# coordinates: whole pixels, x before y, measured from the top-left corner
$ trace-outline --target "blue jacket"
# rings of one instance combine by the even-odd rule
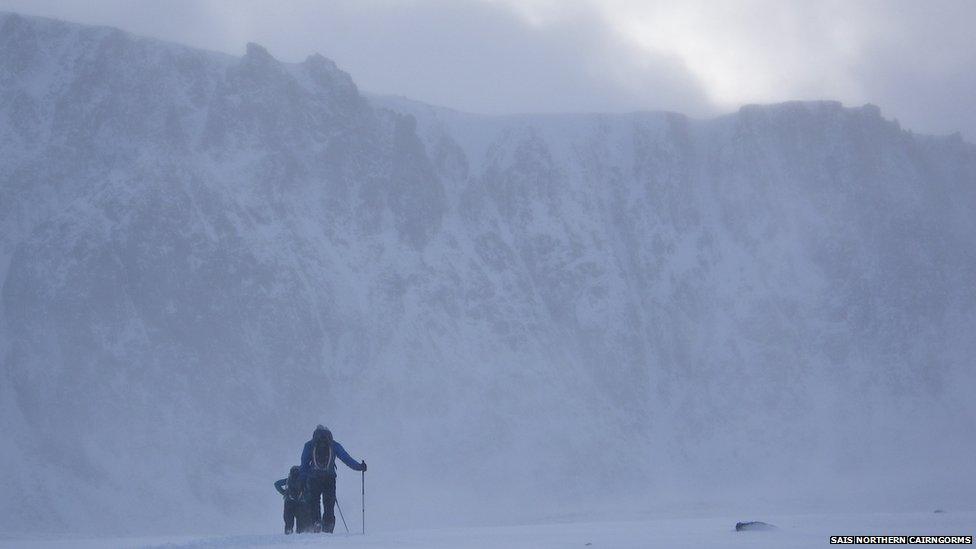
[[[315,443],[312,439],[304,445],[300,465],[302,478],[324,475],[336,477],[336,471],[334,457],[338,457],[349,467],[354,470],[358,471],[362,470],[361,464],[352,458],[346,451],[341,444],[336,441],[332,441],[333,458],[329,463],[321,464],[317,468],[313,458],[313,450]]]

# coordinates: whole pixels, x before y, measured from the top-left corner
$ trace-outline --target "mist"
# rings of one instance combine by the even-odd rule
[[[81,23],[113,26],[144,35],[238,56],[247,42],[261,43],[283,61],[296,62],[317,51],[334,60],[368,92],[399,95],[441,106],[477,113],[672,111],[699,117],[731,113],[744,104],[827,99],[855,105],[872,102],[913,131],[936,134],[961,133],[972,142],[976,121],[971,97],[976,96],[972,67],[976,60],[968,23],[976,16],[976,7],[965,0],[941,0],[921,4],[909,0],[848,2],[744,1],[719,5],[705,1],[672,2],[621,0],[519,0],[445,0],[292,1],[285,5],[269,1],[45,0],[0,0],[0,10],[60,18]]]
[[[248,4],[233,16],[220,1],[134,12],[133,4],[105,2],[88,9],[66,2],[60,15],[88,23],[126,24],[124,29],[0,12],[0,426],[0,530],[10,543],[152,545],[157,543],[272,546],[280,542],[282,501],[271,486],[298,461],[317,424],[326,425],[354,459],[370,464],[363,476],[338,463],[337,498],[354,531],[360,524],[361,493],[377,546],[448,546],[471,537],[471,546],[562,546],[549,527],[624,548],[672,538],[678,546],[732,546],[726,530],[738,520],[778,519],[781,537],[759,538],[773,546],[816,546],[830,533],[881,527],[885,533],[970,534],[974,521],[976,294],[976,147],[943,122],[967,105],[932,98],[932,115],[916,129],[881,103],[843,103],[822,97],[730,107],[696,63],[663,49],[644,56],[608,13],[582,3],[557,18],[541,4],[520,10],[503,3],[294,5],[253,24],[268,4]],[[920,77],[877,65],[877,97],[927,86]],[[382,57],[389,43],[365,43],[359,28],[402,38],[397,71],[363,59]],[[305,49],[321,17],[337,54]],[[473,36],[484,49],[445,50],[443,42]],[[956,62],[969,50],[944,61],[954,83]],[[53,5],[32,2],[31,12],[55,11]],[[623,520],[639,533],[614,534]]]

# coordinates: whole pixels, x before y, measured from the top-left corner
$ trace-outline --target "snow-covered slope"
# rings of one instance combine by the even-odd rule
[[[913,136],[869,106],[851,110],[830,102],[753,106],[719,119],[698,122],[677,114],[476,116],[392,98],[364,98],[348,75],[318,54],[298,64],[281,63],[253,43],[240,58],[130,36],[120,31],[6,14],[0,16],[0,400],[0,528],[24,531],[41,512],[48,530],[212,530],[262,522],[276,529],[278,502],[269,485],[292,465],[315,423],[326,422],[353,455],[370,462],[370,498],[379,526],[442,520],[484,523],[578,513],[620,496],[646,507],[754,497],[767,485],[813,500],[837,487],[884,496],[888,487],[908,504],[925,497],[972,499],[974,407],[970,397],[976,336],[976,148],[955,137]],[[346,474],[341,489],[358,489],[358,479]]]
[[[766,531],[736,531],[733,526],[742,519],[735,516],[664,516],[642,521],[583,522],[507,526],[429,529],[347,535],[343,532],[331,536],[319,534],[297,535],[272,534],[195,537],[190,536],[146,538],[87,538],[75,536],[40,536],[0,541],[0,549],[129,549],[135,547],[151,549],[321,547],[324,543],[331,547],[374,549],[562,549],[568,547],[627,549],[644,549],[654,547],[701,549],[746,548],[750,549],[821,548],[827,545],[831,536],[863,535],[946,536],[970,536],[976,519],[975,513],[929,513],[907,513],[774,515],[766,517],[775,529]]]

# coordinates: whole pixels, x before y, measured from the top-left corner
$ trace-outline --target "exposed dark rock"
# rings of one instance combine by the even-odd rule
[[[756,521],[750,521],[748,522],[737,522],[735,528],[736,531],[765,531],[776,530],[775,526],[764,522]]]

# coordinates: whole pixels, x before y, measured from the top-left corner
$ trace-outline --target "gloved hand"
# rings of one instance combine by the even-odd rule
[[[364,472],[367,470],[367,466],[365,462],[366,461],[362,461],[360,465],[361,467],[360,471]]]

